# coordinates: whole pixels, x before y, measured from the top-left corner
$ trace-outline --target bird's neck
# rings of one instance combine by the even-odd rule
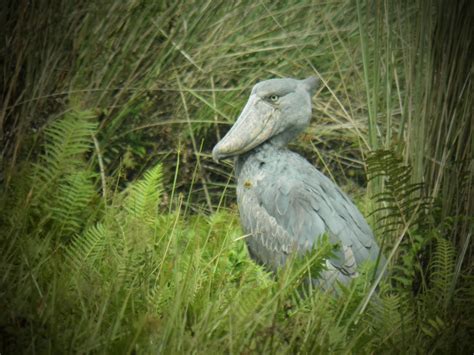
[[[276,135],[269,140],[268,143],[263,143],[266,144],[270,144],[278,148],[285,148],[301,131],[302,130],[297,127],[295,127],[291,129],[286,129],[286,130]]]
[[[287,146],[289,142],[295,138],[305,127],[294,127],[294,128],[286,130],[274,136],[270,139],[251,150],[245,153],[240,155],[235,158],[235,170],[237,178],[240,174],[241,169],[245,162],[250,158],[259,160],[264,161],[270,157],[274,159],[279,156],[282,152],[287,150]]]
[[[258,161],[264,162],[268,159],[277,159],[281,152],[286,150],[286,144],[279,144],[282,142],[274,142],[272,138],[270,141],[265,142],[251,150],[247,152],[236,157],[234,162],[235,166],[235,171],[237,179],[240,174],[242,168],[245,163],[250,159],[255,159]]]

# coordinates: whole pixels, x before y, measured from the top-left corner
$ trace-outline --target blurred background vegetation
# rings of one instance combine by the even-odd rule
[[[472,239],[474,210],[473,63],[474,7],[470,0],[364,1],[191,1],[33,1],[6,1],[0,13],[2,21],[0,138],[1,142],[1,251],[0,352],[157,352],[204,352],[210,349],[228,353],[287,352],[472,352],[474,286],[472,280],[473,256]],[[275,280],[249,261],[238,225],[231,162],[215,164],[209,152],[236,119],[254,83],[273,77],[304,77],[318,75],[323,85],[313,100],[313,120],[310,128],[291,146],[351,194],[368,217],[390,261],[390,278],[381,283],[380,303],[367,305],[370,282],[362,278],[338,299],[316,292],[310,297],[298,299],[295,275]]]

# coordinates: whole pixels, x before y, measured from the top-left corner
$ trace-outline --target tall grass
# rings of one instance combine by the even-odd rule
[[[473,333],[472,231],[473,201],[472,140],[472,5],[467,1],[364,2],[338,1],[319,2],[133,1],[86,2],[12,1],[5,7],[1,125],[2,157],[0,260],[0,352],[9,352],[229,353],[428,352],[473,352],[469,337]],[[302,275],[309,270],[317,274],[330,247],[322,245],[310,260],[287,268],[275,278],[249,260],[235,207],[231,165],[216,165],[208,153],[240,111],[252,85],[258,80],[283,76],[300,77],[318,74],[323,84],[313,102],[314,120],[307,132],[292,146],[355,196],[362,211],[372,213],[372,223],[390,260],[388,277],[377,284],[379,292],[374,298],[369,269],[338,297],[302,287]],[[367,169],[370,177],[369,194],[362,193]]]
[[[455,5],[442,0],[434,5],[429,0],[410,3],[385,1],[370,5],[359,2],[357,7],[363,60],[364,81],[367,95],[369,123],[369,137],[371,148],[383,147],[396,151],[413,169],[413,182],[425,182],[425,190],[423,194],[434,199],[435,208],[439,208],[441,214],[436,217],[444,233],[452,233],[455,242],[460,249],[469,243],[467,238],[472,232],[472,220],[459,221],[459,216],[472,216],[474,212],[472,201],[473,176],[472,171],[473,143],[472,102],[472,62],[470,54],[474,48],[471,32],[473,7],[463,0]],[[385,189],[378,180],[373,187],[375,193],[380,193]]]

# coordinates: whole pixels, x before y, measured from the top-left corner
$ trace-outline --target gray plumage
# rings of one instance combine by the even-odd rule
[[[358,275],[358,268],[365,260],[376,260],[379,254],[379,248],[367,223],[359,211],[343,191],[302,157],[286,148],[287,143],[305,129],[311,118],[311,97],[315,93],[318,83],[317,78],[311,77],[305,80],[285,79],[273,79],[261,82],[254,86],[249,99],[240,116],[229,132],[213,149],[213,156],[216,161],[229,157],[236,157],[237,195],[241,221],[244,231],[250,235],[246,240],[251,257],[274,271],[284,265],[290,253],[295,252],[303,254],[311,250],[324,233],[329,234],[330,242],[341,245],[334,257],[326,261],[327,270],[323,272],[318,283],[324,289],[332,288],[337,280],[345,284]]]

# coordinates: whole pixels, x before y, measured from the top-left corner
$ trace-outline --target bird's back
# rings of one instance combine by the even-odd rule
[[[329,179],[299,155],[285,148],[275,147],[271,144],[265,144],[238,158],[236,163],[238,204],[244,232],[252,235],[246,238],[250,254],[257,262],[265,265],[270,269],[275,270],[284,265],[289,254],[293,251],[302,254],[313,249],[319,238],[326,233],[332,243],[339,245],[339,249],[333,258],[326,262],[328,270],[321,275],[323,284],[330,287],[336,279],[344,283],[356,276],[360,265],[368,260],[374,261],[378,257],[379,249],[372,232],[364,218],[349,198]]]

